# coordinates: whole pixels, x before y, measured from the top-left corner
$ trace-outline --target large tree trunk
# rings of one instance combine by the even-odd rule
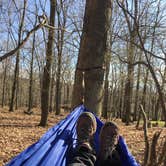
[[[16,63],[14,73],[14,79],[12,89],[12,94],[10,103],[9,110],[10,112],[14,111],[14,103],[16,99],[16,109],[17,107],[17,100],[16,98],[18,97],[17,93],[18,95],[18,91],[19,85],[18,87],[19,75],[19,70],[20,54],[20,50],[18,50],[17,53],[16,59]],[[27,1],[28,0],[24,0],[24,8],[21,20],[19,27],[18,36],[18,46],[19,46],[21,42],[22,32],[23,26],[24,24],[25,12]]]
[[[49,30],[48,39],[46,54],[46,64],[44,68],[43,76],[42,81],[41,98],[41,115],[40,126],[46,126],[47,122],[49,105],[49,93],[50,83],[51,73],[52,55],[53,50],[54,34],[54,30],[50,28]],[[50,0],[50,26],[54,26],[55,22],[55,16],[56,0]]]
[[[93,0],[89,1],[87,0],[86,2],[86,6],[84,20],[83,30],[81,39],[81,43],[79,55],[76,72],[75,75],[75,81],[72,102],[72,106],[76,106],[83,102],[82,101],[83,97],[83,92],[84,90],[84,103],[87,108],[94,112],[98,115],[100,115],[102,106],[103,90],[103,82],[104,72],[103,68],[104,62],[104,57],[106,52],[107,32],[109,28],[109,24],[111,12],[111,0],[107,0],[103,1],[99,0]],[[85,89],[83,90],[82,83],[83,75],[83,70],[85,73],[84,79],[85,85]]]

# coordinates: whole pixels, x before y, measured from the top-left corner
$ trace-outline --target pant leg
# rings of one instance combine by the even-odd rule
[[[113,155],[109,157],[105,160],[98,160],[100,159],[97,160],[95,165],[98,166],[122,166],[122,164],[119,153],[117,153],[119,152],[115,150],[112,154]]]
[[[82,147],[78,149],[75,153],[73,158],[69,164],[68,166],[94,166],[94,164],[96,161],[96,156],[94,152],[89,149],[85,147]]]

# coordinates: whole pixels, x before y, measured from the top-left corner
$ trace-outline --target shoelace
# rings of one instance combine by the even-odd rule
[[[82,127],[79,132],[79,138],[80,140],[78,141],[82,142],[89,141],[89,137],[92,131],[92,130],[93,129],[89,128]]]
[[[117,135],[112,136],[114,137],[107,136],[104,141],[104,148],[103,146],[104,150],[105,151],[107,152],[111,155],[113,151],[114,151],[116,147],[115,142],[117,138]]]

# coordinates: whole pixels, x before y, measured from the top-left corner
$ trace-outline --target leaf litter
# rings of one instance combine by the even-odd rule
[[[48,129],[56,124],[61,120],[65,118],[69,113],[65,112],[62,112],[61,115],[55,116],[55,114],[54,113],[50,113],[48,119],[48,126],[44,128],[38,126],[40,119],[40,109],[33,109],[34,114],[30,115],[24,114],[25,108],[20,109],[13,112],[9,112],[7,108],[0,108],[0,166],[5,164],[9,161],[15,156],[34,143],[39,140],[42,136]],[[115,121],[118,125],[120,129],[121,134],[125,139],[131,152],[138,162],[141,164],[143,160],[145,143],[144,142],[144,133],[142,128],[141,126],[139,130],[136,129],[134,124],[129,126],[125,126],[120,120],[115,120]],[[157,131],[163,130],[161,136],[160,142],[165,135],[166,137],[166,128],[162,129],[161,127],[153,127],[148,130],[148,134],[150,139],[152,138],[153,134]]]

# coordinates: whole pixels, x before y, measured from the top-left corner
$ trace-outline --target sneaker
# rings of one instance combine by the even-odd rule
[[[77,134],[78,146],[79,146],[83,147],[82,146],[86,147],[91,150],[93,149],[94,135],[96,131],[97,125],[95,116],[91,113],[89,112],[85,112],[83,113],[82,113],[78,119],[76,128]]]
[[[107,158],[112,158],[113,154],[116,150],[116,145],[118,144],[119,136],[119,130],[115,123],[110,122],[106,122],[104,126],[102,128],[100,133],[99,142],[100,147],[99,150],[99,160],[103,161],[109,159]]]

